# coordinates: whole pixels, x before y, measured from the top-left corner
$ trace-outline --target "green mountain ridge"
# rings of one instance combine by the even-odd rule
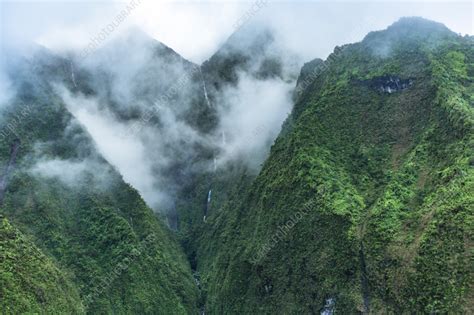
[[[0,210],[13,227],[6,226],[5,236],[12,229],[17,229],[32,239],[37,248],[35,252],[38,257],[48,257],[45,266],[25,262],[25,269],[16,269],[12,279],[9,261],[0,263],[0,273],[8,283],[3,294],[0,313],[10,314],[27,313],[153,313],[157,308],[167,313],[184,314],[193,313],[197,306],[197,291],[189,265],[175,237],[144,202],[136,190],[124,182],[119,173],[98,154],[91,138],[71,115],[46,78],[42,78],[43,66],[33,67],[24,62],[24,72],[16,75],[19,91],[12,103],[4,110],[2,119],[11,123],[0,139],[0,161],[3,166],[10,160],[10,148],[14,142],[19,144],[15,165],[10,171],[8,183]],[[23,245],[15,247],[16,242],[7,242],[8,258],[23,254]],[[30,269],[41,277],[37,280],[27,273]],[[68,274],[67,282],[61,274]],[[35,281],[30,285],[26,281]]]
[[[473,312],[474,150],[474,37],[457,35],[441,24],[419,18],[403,18],[384,30],[369,33],[361,42],[337,47],[326,60],[315,59],[303,65],[298,78],[269,30],[241,29],[201,66],[189,62],[164,45],[135,29],[97,52],[88,60],[66,59],[42,49],[30,59],[17,58],[11,67],[17,95],[2,111],[0,137],[0,193],[0,314],[275,314],[468,314]],[[219,115],[226,90],[237,86],[242,75],[261,81],[295,82],[294,106],[259,173],[249,168],[242,156],[217,167],[225,137],[219,133]],[[154,159],[151,169],[157,194],[164,182],[168,200],[150,209],[138,191],[123,179],[119,169],[103,157],[88,128],[77,119],[57,88],[60,83],[75,96],[96,100],[99,111],[110,113],[114,122],[126,126],[138,123],[147,132],[135,134]],[[172,122],[180,126],[181,130],[167,132]]]
[[[472,306],[471,298],[473,209],[472,135],[473,43],[471,38],[458,36],[436,23],[413,18],[401,20],[384,31],[369,34],[363,42],[337,48],[299,98],[262,170],[254,182],[223,206],[200,232],[197,253],[198,269],[207,292],[208,313],[275,313],[296,314],[321,312],[329,300],[335,313],[468,313]],[[376,49],[380,43],[391,48],[382,54]],[[412,82],[397,90],[395,82]],[[301,212],[308,203],[311,210]],[[297,220],[293,215],[297,213],[303,218]]]

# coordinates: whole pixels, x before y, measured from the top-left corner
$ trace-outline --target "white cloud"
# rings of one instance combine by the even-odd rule
[[[161,109],[159,120],[161,128],[146,126],[138,133],[130,132],[130,124],[118,119],[100,104],[101,100],[114,101],[120,106],[131,106],[140,90],[134,85],[144,86],[155,93],[166,82],[175,81],[182,69],[172,65],[164,70],[150,66],[151,53],[139,43],[130,50],[126,45],[122,51],[107,43],[134,24],[194,62],[200,63],[211,56],[233,32],[235,25],[253,5],[254,1],[217,2],[185,1],[161,1],[141,0],[139,6],[97,46],[102,51],[82,63],[88,70],[100,68],[111,74],[110,84],[112,99],[100,94],[108,91],[98,75],[93,78],[99,94],[97,98],[74,95],[64,89],[58,89],[70,111],[92,136],[101,155],[120,171],[125,180],[137,189],[149,205],[155,209],[170,207],[174,187],[161,172],[174,162],[174,153],[184,160],[193,158],[193,146],[213,142],[221,148],[220,164],[241,156],[256,171],[265,158],[270,145],[280,131],[281,124],[291,109],[290,91],[295,84],[276,79],[260,80],[241,74],[237,86],[224,89],[219,98],[219,130],[213,139],[202,136],[178,117],[189,106],[184,89],[180,90],[179,106]],[[248,22],[263,22],[276,30],[276,41],[283,51],[290,51],[306,61],[317,57],[324,58],[338,45],[361,40],[369,31],[385,28],[402,16],[421,16],[442,22],[455,31],[472,34],[472,3],[424,2],[409,2],[383,3],[373,2],[269,1],[267,5],[254,14]],[[1,2],[1,46],[15,46],[27,41],[33,40],[57,51],[85,48],[130,2],[66,1]],[[55,177],[70,184],[81,174],[87,171],[99,172],[96,163],[91,161],[49,160],[42,159],[32,170],[41,176]],[[0,72],[0,104],[11,91],[9,82]],[[144,70],[152,71],[153,75],[144,75]],[[139,76],[143,81],[137,82]]]
[[[265,159],[271,144],[277,136],[281,129],[281,125],[290,112],[292,107],[291,93],[294,83],[286,83],[279,79],[257,80],[241,73],[237,87],[232,87],[223,91],[221,98],[225,105],[220,110],[220,135],[226,139],[221,138],[220,146],[223,150],[223,154],[220,158],[223,163],[240,157],[252,169],[256,171],[260,169],[260,165]]]
[[[68,108],[75,117],[86,129],[90,134],[94,140],[100,153],[105,159],[119,170],[125,181],[129,183],[137,189],[148,204],[152,207],[156,207],[165,201],[167,197],[156,187],[156,183],[153,177],[151,157],[147,156],[147,151],[137,134],[130,133],[129,126],[116,120],[107,110],[100,110],[95,99],[88,98],[77,95],[72,96],[67,90],[62,89],[61,94]]]
[[[11,87],[11,83],[10,80],[6,74],[2,69],[1,63],[0,65],[0,109],[2,109],[8,102],[11,97],[13,92]]]
[[[179,53],[195,62],[201,62],[209,58],[228,37],[232,34],[234,24],[246,8],[246,4],[235,2],[226,3],[208,2],[195,2],[187,1],[174,3],[169,1],[161,2],[146,1],[143,4],[132,17],[135,24],[143,28],[146,32],[175,50]]]
[[[76,186],[79,182],[79,178],[84,175],[86,171],[93,171],[90,164],[83,160],[81,161],[76,161],[56,159],[42,159],[37,162],[31,169],[32,174],[37,176],[41,176],[49,178],[57,178],[65,184],[69,186]]]
[[[367,1],[269,1],[267,5],[258,11],[250,20],[262,20],[275,26],[286,46],[299,53],[306,60],[329,55],[335,45],[361,40],[368,31],[385,28],[402,16],[420,16],[444,23],[455,32],[473,34],[473,2],[441,1]],[[234,25],[252,6],[255,1],[165,1],[135,0],[140,2],[127,19],[112,33],[111,38],[131,25],[136,25],[192,61],[201,62],[211,56],[219,46],[234,30]],[[50,48],[57,50],[84,47],[126,7],[129,1],[49,1],[23,2],[3,2],[0,6],[3,12],[1,25],[4,29],[1,40],[13,43],[23,40],[34,40]]]

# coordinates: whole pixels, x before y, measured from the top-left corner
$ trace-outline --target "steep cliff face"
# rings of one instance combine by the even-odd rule
[[[5,243],[6,257],[1,263],[1,278],[8,283],[2,286],[1,313],[43,312],[60,313],[135,313],[150,314],[159,309],[167,313],[189,314],[197,311],[197,292],[188,262],[177,241],[168,229],[144,202],[136,190],[124,182],[120,174],[101,156],[89,135],[67,109],[50,80],[52,75],[69,79],[70,69],[66,60],[50,55],[42,54],[50,63],[33,64],[24,59],[17,60],[14,84],[18,94],[2,112],[2,127],[0,141],[0,163],[2,167],[3,202],[0,206],[0,213],[8,219],[15,229],[4,221],[1,240]],[[32,240],[26,242],[21,234]]]
[[[161,213],[170,227],[178,230],[194,268],[196,231],[238,187],[235,183],[255,177],[255,170],[250,175],[247,165],[236,158],[223,164],[224,147],[236,136],[221,132],[217,115],[227,104],[216,99],[224,100],[227,90],[217,88],[210,84],[210,77],[237,92],[238,79],[232,82],[214,75],[214,70],[223,71],[227,69],[216,67],[200,67],[186,60],[164,45],[134,30],[81,60],[72,55],[67,59],[56,56],[41,48],[29,59],[15,59],[10,68],[15,72],[14,85],[19,93],[1,117],[7,126],[2,132],[2,195],[5,191],[2,211],[23,233],[34,236],[38,247],[57,262],[58,268],[70,273],[86,312],[152,312],[158,309],[166,313],[193,313],[197,304],[196,287],[187,262],[171,232],[156,218],[133,188],[123,182],[118,170],[132,186],[136,185],[116,161],[121,157],[108,155],[106,146],[113,142],[120,146],[124,139],[139,143],[146,158],[139,161],[147,163],[145,176],[151,179],[150,185],[140,191],[148,203]],[[253,42],[264,49],[257,54],[235,46],[235,42],[216,54],[225,64],[230,54],[244,62],[232,68],[236,75],[247,75],[257,82],[268,80],[291,81],[282,71],[281,61],[276,62],[275,52],[268,47],[271,42]],[[128,154],[125,146],[119,154]]]
[[[473,271],[471,262],[473,191],[472,148],[473,134],[473,38],[457,36],[441,25],[420,19],[402,19],[384,31],[371,33],[360,43],[337,48],[297,97],[297,102],[260,173],[250,186],[235,190],[234,197],[210,218],[198,241],[197,267],[207,294],[206,307],[210,313],[312,313],[336,311],[342,313],[467,312],[471,306],[469,282]]]
[[[188,61],[161,43],[136,30],[130,31],[83,59],[72,58],[75,71],[62,79],[68,83],[65,101],[71,111],[88,129],[100,147],[105,141],[103,135],[94,132],[93,116],[97,116],[114,126],[119,126],[126,131],[125,140],[137,143],[143,152],[143,175],[146,179],[127,176],[130,170],[121,167],[120,157],[104,153],[105,158],[119,169],[127,181],[138,188],[148,203],[158,212],[165,213],[171,227],[186,233],[194,226],[202,222],[206,209],[213,209],[226,199],[235,176],[240,177],[245,168],[238,155],[239,151],[233,145],[240,132],[228,126],[232,117],[229,111],[236,110],[235,102],[255,102],[255,96],[250,101],[242,95],[242,90],[253,83],[277,82],[286,89],[291,89],[291,81],[295,79],[296,65],[289,66],[285,52],[278,47],[270,31],[265,30],[242,29],[231,37],[202,67]],[[215,190],[212,207],[207,206],[207,193],[213,186]],[[96,103],[86,116],[84,112],[88,103]],[[124,140],[118,137],[110,141],[119,143]],[[256,134],[266,128],[252,128]],[[273,141],[278,131],[273,131],[274,135],[269,141]],[[248,94],[257,94],[256,88]],[[243,116],[242,110],[235,115]],[[139,185],[148,181],[148,185]],[[108,149],[105,142],[104,151]]]
[[[288,52],[283,49],[276,40],[271,29],[253,24],[249,24],[230,36],[228,39],[213,56],[203,63],[203,68],[211,93],[215,93],[221,90],[228,85],[234,85],[238,83],[239,79],[239,72],[244,72],[258,79],[279,78],[288,80],[291,71],[295,71],[298,65],[296,60],[289,62],[288,57]]]
[[[176,203],[191,178],[206,171],[211,167],[215,145],[209,136],[217,124],[215,109],[210,106],[201,69],[198,65],[188,61],[168,47],[136,29],[129,31],[83,59],[73,58],[76,65],[76,78],[77,86],[68,89],[65,101],[71,111],[87,128],[108,161],[118,168],[128,182],[138,189],[149,205],[157,212],[165,214],[171,227],[177,229],[180,218]],[[136,160],[123,158],[110,152],[120,152],[120,142],[127,142],[129,146],[137,149]],[[90,102],[94,104],[84,113],[83,102]],[[110,138],[105,137],[101,127],[111,132]],[[94,117],[100,118],[100,124],[94,124]],[[137,164],[137,171],[130,168],[130,164]],[[118,144],[111,148],[110,142]]]
[[[197,266],[196,257],[197,241],[203,230],[209,229],[207,219],[214,216],[229,200],[233,199],[236,193],[249,186],[258,174],[271,146],[291,108],[291,92],[294,87],[299,69],[299,60],[278,43],[270,29],[249,23],[228,38],[219,50],[201,65],[206,97],[217,118],[215,126],[208,136],[214,143],[211,159],[207,161],[209,167],[200,174],[189,178],[177,200],[177,211],[180,216],[179,234],[193,267]],[[281,111],[287,105],[288,111]]]
[[[207,314],[472,313],[474,173],[473,148],[474,38],[460,37],[442,25],[417,18],[401,19],[384,31],[370,33],[359,43],[337,47],[327,60],[316,59],[304,65],[296,79],[295,64],[268,30],[240,29],[202,67],[189,62],[164,45],[135,30],[82,59],[58,57],[41,48],[30,59],[17,58],[10,64],[16,96],[1,113],[0,148],[0,216],[4,216],[0,230],[1,313],[37,312],[147,314],[193,314],[204,310]],[[293,98],[294,107],[269,151]],[[271,120],[258,120],[259,115],[280,112]],[[250,116],[243,129],[232,121]],[[136,149],[136,159],[121,158]],[[251,111],[267,102],[261,111]],[[260,94],[263,89],[277,93]]]

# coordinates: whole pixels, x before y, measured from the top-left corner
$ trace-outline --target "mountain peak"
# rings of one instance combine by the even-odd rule
[[[171,48],[153,37],[138,27],[131,27],[126,29],[111,40],[107,41],[104,45],[99,47],[93,54],[99,57],[112,62],[122,62],[125,60],[133,60],[136,62],[146,59],[153,55],[168,56],[174,59],[185,60],[184,58]],[[135,54],[129,54],[132,50]],[[93,59],[91,62],[94,63]]]
[[[362,43],[370,48],[376,55],[385,56],[391,51],[393,47],[397,46],[403,43],[411,43],[417,45],[423,45],[429,48],[433,48],[446,39],[452,38],[458,36],[443,24],[420,17],[402,17],[384,30],[371,32],[363,39]]]
[[[402,17],[384,30],[371,32],[364,38],[364,41],[369,41],[383,36],[392,39],[415,39],[419,40],[432,38],[433,36],[440,37],[452,36],[456,34],[450,30],[443,23],[436,22],[420,17]]]
[[[235,55],[235,54],[248,56],[261,54],[275,41],[273,32],[271,29],[264,25],[253,23],[249,23],[252,25],[245,25],[236,30],[224,43],[213,56],[228,55],[228,54]]]
[[[435,32],[450,34],[455,34],[451,30],[441,23],[426,19],[422,17],[402,17],[387,28],[388,31],[399,31],[403,30],[406,31],[416,31],[420,33],[437,33]]]
[[[130,27],[125,30],[107,43],[103,48],[105,50],[109,49],[114,49],[118,47],[123,48],[128,50],[141,47],[150,48],[156,47],[160,49],[169,48],[161,42],[157,40],[141,29],[137,27]]]

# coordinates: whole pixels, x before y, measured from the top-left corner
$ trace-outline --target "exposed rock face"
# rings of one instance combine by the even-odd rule
[[[370,87],[382,93],[386,93],[390,94],[407,89],[408,88],[413,85],[413,80],[409,78],[407,79],[403,79],[397,76],[393,75],[383,75],[385,76],[376,77],[364,82],[366,84]]]

